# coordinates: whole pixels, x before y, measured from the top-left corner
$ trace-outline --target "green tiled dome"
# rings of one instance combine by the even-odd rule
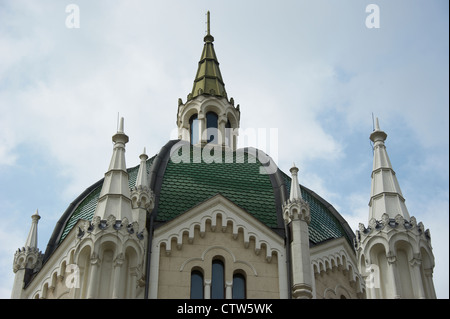
[[[234,152],[232,163],[226,163],[224,154],[221,162],[204,163],[203,159],[200,163],[188,162],[175,163],[169,160],[163,179],[160,194],[157,220],[166,221],[172,219],[193,207],[216,195],[220,194],[236,204],[268,226],[277,227],[277,221],[275,197],[269,175],[259,173],[261,164],[255,156],[242,152]]]
[[[291,178],[279,170],[273,175],[259,173],[262,163],[251,152],[240,150],[232,153],[233,159],[231,163],[222,156],[222,163],[213,162],[208,164],[204,160],[175,163],[169,159],[169,149],[178,141],[171,141],[163,148],[159,154],[147,160],[147,172],[149,173],[151,186],[156,195],[155,212],[154,210],[156,224],[164,223],[178,216],[219,193],[234,203],[269,227],[281,234],[284,233],[284,229],[281,206],[290,189]],[[345,237],[351,245],[354,235],[350,228],[340,214],[327,202],[313,191],[301,186],[302,196],[310,205],[311,221],[309,229],[310,241],[312,245],[336,238]],[[92,220],[102,185],[102,179],[88,189],[74,201],[61,218],[49,243],[48,249],[52,250],[63,241],[79,219]],[[128,169],[130,188],[134,186],[139,166]],[[193,150],[190,145],[191,157]],[[276,184],[277,177],[280,182]]]

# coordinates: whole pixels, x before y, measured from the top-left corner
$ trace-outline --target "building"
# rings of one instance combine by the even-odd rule
[[[288,175],[279,169],[269,155],[255,148],[236,149],[240,123],[240,108],[227,94],[213,45],[208,13],[207,33],[192,90],[185,103],[179,98],[177,114],[178,139],[167,142],[154,157],[149,158],[144,148],[138,167],[126,168],[125,151],[127,140],[123,118],[113,138],[114,145],[109,167],[103,178],[89,187],[70,204],[57,223],[44,253],[37,248],[38,212],[33,215],[30,232],[23,248],[17,249],[13,263],[15,277],[12,298],[315,298],[435,298],[432,276],[434,263],[429,230],[410,216],[386,151],[385,142],[387,134],[381,130],[378,122],[370,137],[374,144],[374,153],[368,227],[361,224],[355,235],[345,220],[328,202],[313,191],[299,184],[299,170],[294,164]]]

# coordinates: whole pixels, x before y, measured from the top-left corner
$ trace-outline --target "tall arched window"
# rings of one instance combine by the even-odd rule
[[[212,112],[208,112],[206,115],[206,119],[207,137],[207,143],[218,143],[217,138],[218,140],[218,117],[216,113]]]
[[[191,273],[191,281],[190,298],[193,299],[202,299],[204,298],[203,289],[203,274],[201,271],[197,270],[193,270]]]
[[[197,114],[193,114],[195,115],[192,115],[189,121],[190,129],[190,140],[192,145],[198,144],[200,140],[199,125],[198,115]]]
[[[243,274],[239,273],[235,273],[233,276],[232,294],[232,298],[235,299],[246,299],[246,282],[245,277]]]
[[[224,268],[224,264],[221,260],[215,259],[212,263],[212,271],[211,292],[211,299],[224,299],[225,297],[225,292],[224,275],[225,273]]]

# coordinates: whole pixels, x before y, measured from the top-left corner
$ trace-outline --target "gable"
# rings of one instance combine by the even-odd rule
[[[174,298],[189,298],[190,271],[201,269],[205,277],[205,282],[210,281],[212,260],[219,258],[224,261],[227,272],[226,281],[232,281],[232,276],[235,271],[244,272],[247,281],[249,298],[286,298],[287,288],[286,278],[287,274],[287,268],[284,243],[284,239],[264,224],[222,195],[218,194],[159,227],[154,229],[150,270],[150,298],[164,298],[170,296]]]
[[[193,241],[195,228],[199,228],[200,237],[204,235],[207,222],[210,222],[212,230],[221,229],[223,232],[231,223],[233,238],[236,239],[241,230],[243,234],[243,244],[247,249],[251,238],[255,241],[255,251],[258,255],[263,245],[266,247],[266,258],[270,259],[273,253],[284,253],[284,239],[254,217],[220,194],[213,197],[163,225],[155,230],[153,240],[159,244],[165,245],[166,251],[172,251],[172,241],[175,239],[179,249],[183,243],[183,235],[187,232],[189,242]],[[217,225],[217,220],[221,220],[221,224]]]

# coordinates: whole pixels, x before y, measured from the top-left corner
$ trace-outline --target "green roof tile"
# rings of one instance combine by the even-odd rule
[[[268,226],[277,228],[277,220],[275,202],[275,197],[269,175],[259,174],[261,164],[253,155],[234,152],[232,163],[225,163],[225,156],[222,157],[222,163],[205,163],[202,159],[202,163],[175,163],[169,160],[164,176],[161,188],[158,211],[157,220],[166,221],[173,219],[184,212],[218,194],[224,196]],[[194,151],[191,147],[191,156]]]
[[[173,219],[201,203],[218,194],[227,198],[269,227],[278,228],[275,196],[269,175],[260,174],[261,163],[252,154],[236,152],[233,155],[234,163],[208,163],[175,163],[169,160],[162,178],[162,182],[159,195],[157,221],[164,222]],[[309,229],[310,241],[315,244],[331,239],[345,236],[351,245],[352,241],[351,235],[344,228],[336,213],[332,212],[329,204],[312,191],[301,186],[302,197],[310,204],[311,220]],[[65,223],[59,242],[61,243],[79,219],[92,220],[102,185],[101,183],[81,200]],[[139,165],[128,169],[130,189],[135,183]],[[291,178],[281,171],[287,191],[289,195]],[[151,166],[156,156],[147,160],[147,172],[150,173]]]

